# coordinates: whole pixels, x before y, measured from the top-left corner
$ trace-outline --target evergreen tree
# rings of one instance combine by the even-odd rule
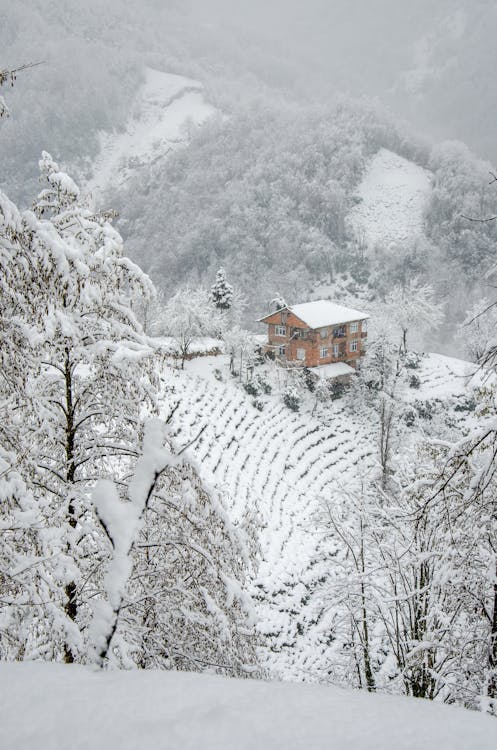
[[[210,293],[210,300],[214,306],[220,310],[225,311],[230,309],[233,303],[234,293],[233,287],[227,282],[224,268],[220,267],[217,271],[215,283],[212,285]]]

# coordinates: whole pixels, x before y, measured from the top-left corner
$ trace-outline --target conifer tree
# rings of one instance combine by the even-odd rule
[[[210,293],[210,299],[213,305],[220,310],[225,311],[229,310],[233,304],[234,292],[233,287],[227,282],[224,268],[220,267],[217,272],[215,283],[212,285]]]

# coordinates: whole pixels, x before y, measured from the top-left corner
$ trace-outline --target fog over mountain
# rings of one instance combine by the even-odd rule
[[[36,191],[36,164],[42,149],[48,149],[72,171],[95,200],[117,207],[128,250],[169,294],[181,283],[209,284],[220,262],[251,300],[248,321],[275,292],[308,296],[330,271],[350,273],[376,293],[387,284],[417,276],[433,284],[442,298],[460,288],[456,310],[452,306],[448,325],[462,321],[490,265],[495,228],[461,223],[461,213],[479,217],[493,212],[494,195],[486,177],[497,154],[494,127],[497,111],[497,95],[493,82],[496,52],[491,37],[497,16],[495,4],[487,0],[430,2],[337,0],[231,2],[227,0],[145,1],[139,5],[118,0],[85,3],[32,0],[14,5],[2,1],[0,36],[3,62],[13,67],[30,60],[45,63],[22,76],[9,97],[14,116],[2,126],[0,187],[25,204]],[[426,190],[418,239],[412,234],[393,251],[391,236],[380,232],[364,258],[360,234],[372,234],[367,226],[358,231],[351,213],[372,158],[383,147],[430,173],[436,191]],[[280,269],[274,261],[284,245],[292,267]],[[454,139],[467,145],[442,147],[445,155],[436,154],[440,142]],[[271,190],[271,200],[261,199],[264,190]],[[366,209],[372,222],[375,209]]]
[[[497,149],[492,129],[497,107],[497,95],[492,84],[497,52],[492,42],[497,10],[490,0],[443,0],[435,4],[422,0],[412,3],[405,0],[310,0],[304,4],[293,0],[262,0],[231,2],[227,0],[146,1],[137,5],[117,0],[104,3],[92,0],[87,3],[31,0],[14,4],[1,0],[0,40],[3,56],[12,66],[26,58],[47,60],[44,69],[30,75],[12,96],[31,105],[22,116],[26,136],[36,139],[34,123],[42,124],[52,149],[72,143],[71,152],[63,157],[84,156],[96,128],[121,124],[127,104],[145,65],[199,78],[208,84],[215,103],[227,108],[264,93],[311,102],[326,101],[338,91],[357,96],[375,97],[436,140],[459,138],[485,158],[496,159]],[[45,96],[45,104],[31,97],[40,87]],[[11,159],[18,163],[21,147],[15,145]],[[61,106],[66,114],[62,122],[56,123]],[[13,144],[3,145],[2,154],[11,153]]]

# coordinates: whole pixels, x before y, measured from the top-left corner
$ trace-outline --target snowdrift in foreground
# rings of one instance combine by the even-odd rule
[[[42,663],[2,663],[0,667],[0,745],[3,750],[60,750],[64,748],[101,750],[161,750],[211,750],[289,750],[380,750],[494,750],[497,745],[497,721],[489,716],[420,700],[379,696],[333,688],[230,679],[196,674],[163,672],[96,672],[84,667]]]

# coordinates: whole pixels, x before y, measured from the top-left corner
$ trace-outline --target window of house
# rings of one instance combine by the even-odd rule
[[[357,333],[359,329],[359,323],[357,322],[353,322],[351,323],[350,324],[350,333]]]
[[[301,348],[297,348],[296,355],[298,360],[300,360],[304,361],[305,359],[305,349]]]
[[[320,330],[320,337],[323,339],[327,337],[328,335],[328,329],[326,328],[324,328]]]
[[[333,347],[333,357],[337,358],[339,355],[339,346],[338,344],[334,344]]]
[[[285,356],[286,348],[284,345],[278,347],[278,355],[282,357],[284,357]]]
[[[276,325],[275,328],[275,335],[278,336],[282,336],[282,337],[286,336],[286,326],[278,325]]]
[[[368,324],[367,320],[363,320],[362,323],[362,332],[366,332],[368,327],[367,322]]]
[[[328,348],[326,347],[321,347],[320,350],[320,358],[322,359],[327,357],[328,355]]]
[[[353,340],[350,345],[350,351],[353,352],[357,352],[358,350],[358,342],[357,340]]]
[[[333,336],[334,338],[338,338],[345,337],[346,333],[345,328],[345,326],[339,326],[333,330]]]

